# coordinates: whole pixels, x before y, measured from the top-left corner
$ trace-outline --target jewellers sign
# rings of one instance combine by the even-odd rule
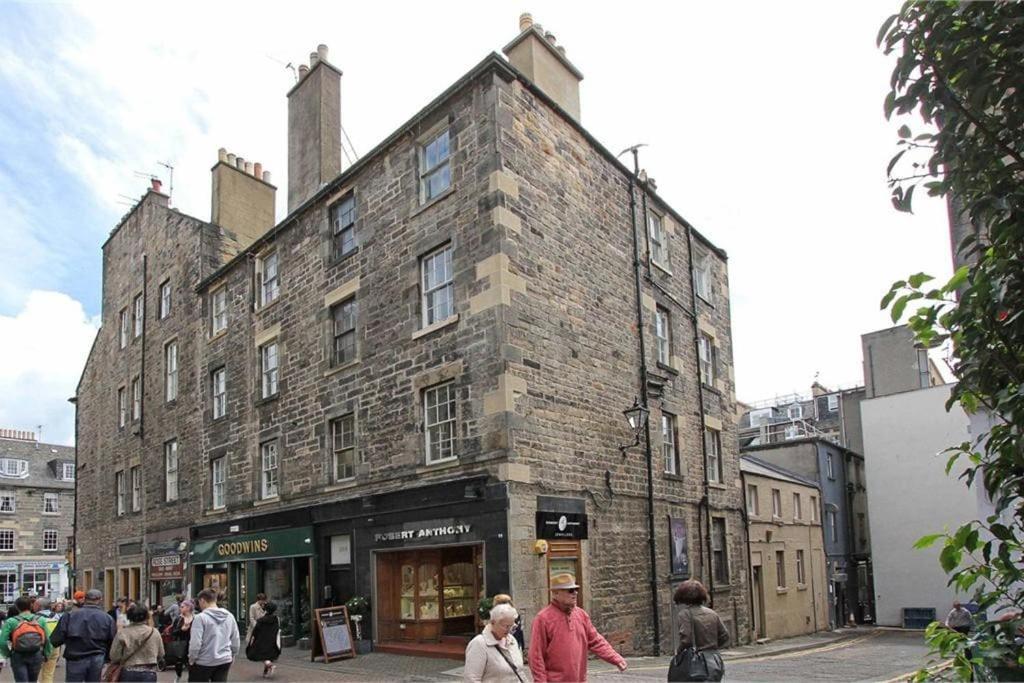
[[[536,534],[538,539],[557,540],[567,539],[572,540],[583,540],[588,538],[588,528],[587,515],[583,513],[569,513],[536,511]]]
[[[472,528],[471,524],[462,523],[460,524],[452,524],[433,527],[423,527],[378,533],[374,535],[375,542],[381,542],[396,541],[459,535],[469,533]]]

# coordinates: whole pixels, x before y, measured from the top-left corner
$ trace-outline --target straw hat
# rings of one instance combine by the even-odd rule
[[[566,590],[580,587],[576,583],[574,575],[567,573],[553,575],[550,580],[550,590]]]

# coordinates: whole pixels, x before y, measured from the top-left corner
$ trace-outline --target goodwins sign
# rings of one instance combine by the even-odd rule
[[[193,542],[192,563],[207,562],[219,562],[239,560],[311,555],[313,551],[312,539],[313,535],[310,526],[290,529],[270,531],[261,533],[198,541]]]

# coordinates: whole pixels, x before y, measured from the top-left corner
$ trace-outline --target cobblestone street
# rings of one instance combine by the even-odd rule
[[[824,634],[778,641],[764,645],[739,648],[726,652],[726,679],[730,681],[889,681],[911,673],[929,661],[921,632],[890,630],[859,629],[833,634]],[[282,656],[273,680],[282,683],[305,681],[461,681],[461,665],[458,661],[375,653],[328,664],[309,662],[309,652],[288,648]],[[630,657],[630,671],[619,673],[603,662],[591,660],[590,679],[602,683],[624,682],[640,680],[665,680],[669,658]],[[230,681],[261,681],[262,664],[243,660],[236,661],[231,670]],[[173,670],[159,674],[160,683],[174,683]],[[63,661],[54,679],[61,682],[64,677]],[[11,681],[9,669],[5,667],[1,680]]]

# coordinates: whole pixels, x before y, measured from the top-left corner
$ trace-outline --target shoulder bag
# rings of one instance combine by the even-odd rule
[[[724,664],[717,649],[702,650],[692,645],[695,641],[694,623],[692,613],[692,608],[688,607],[686,611],[691,624],[691,645],[682,649],[673,657],[668,670],[668,681],[721,681],[724,675]]]
[[[101,676],[102,683],[119,683],[124,667],[124,662],[128,661],[138,653],[148,642],[156,630],[151,627],[151,633],[128,655],[123,658],[121,663],[116,664],[112,663],[107,664]]]
[[[512,660],[508,654],[504,649],[497,645],[493,645],[499,653],[512,669],[514,674],[521,683],[525,683],[522,677],[519,672],[519,669]]]

